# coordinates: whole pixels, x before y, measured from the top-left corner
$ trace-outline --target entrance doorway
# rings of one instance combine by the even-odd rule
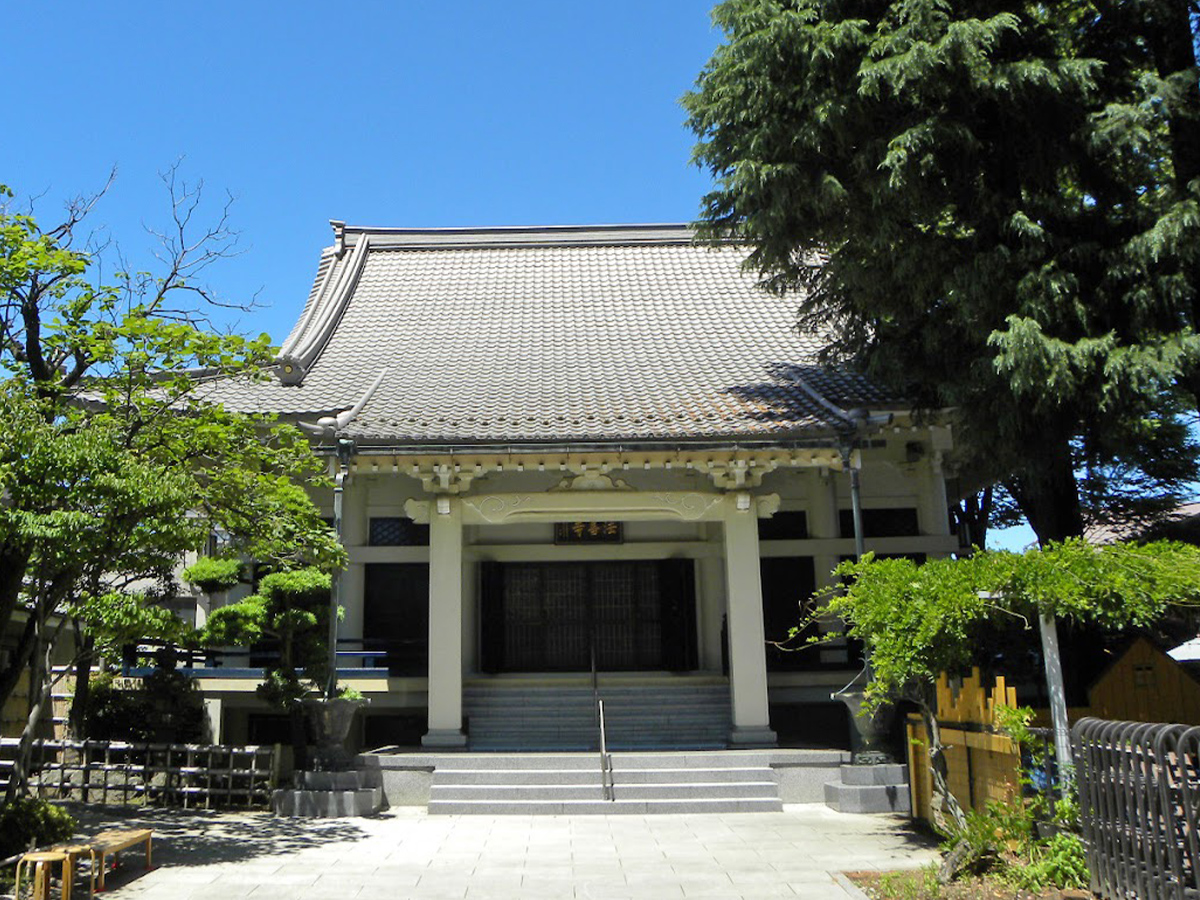
[[[593,653],[599,671],[693,670],[697,664],[694,574],[692,560],[557,563],[481,563],[481,669],[486,672],[589,672]]]
[[[429,585],[429,567],[426,563],[408,564],[366,564],[365,572],[363,621],[364,649],[370,651],[385,651],[389,675],[426,677],[428,671]]]

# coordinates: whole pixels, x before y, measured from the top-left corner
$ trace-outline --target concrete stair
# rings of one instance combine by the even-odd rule
[[[294,789],[280,789],[272,792],[271,803],[272,811],[276,816],[329,818],[371,816],[385,805],[381,786],[367,786],[365,773],[357,771],[340,772],[297,772],[298,786]]]
[[[493,754],[442,759],[433,774],[428,809],[430,814],[511,814],[524,815],[766,812],[782,810],[777,783],[768,757],[746,752],[656,752],[612,754],[613,800],[605,800],[598,754]]]
[[[470,750],[559,750],[578,751],[599,749],[593,692],[590,687],[506,685],[469,685],[464,692],[464,710],[468,723]],[[602,687],[599,693],[604,703],[609,750],[696,749],[725,749],[731,728],[728,684],[720,682]]]
[[[911,802],[906,765],[901,764],[884,764],[880,765],[841,765],[839,773],[839,780],[825,784],[825,803],[832,809],[847,813],[911,813]]]

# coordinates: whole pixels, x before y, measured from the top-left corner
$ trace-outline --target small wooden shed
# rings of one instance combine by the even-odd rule
[[[1174,722],[1200,725],[1200,682],[1186,669],[1145,637],[1139,637],[1129,647],[1101,676],[1089,691],[1089,714],[1107,719],[1153,722]]]

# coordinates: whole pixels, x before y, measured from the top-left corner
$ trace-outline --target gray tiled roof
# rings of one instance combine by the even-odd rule
[[[739,268],[745,252],[731,245],[717,249],[694,245],[684,226],[422,231],[345,229],[345,253],[326,251],[304,313],[280,354],[307,362],[303,382],[218,385],[213,396],[234,408],[296,415],[311,420],[351,408],[385,369],[383,380],[344,433],[361,441],[394,444],[437,443],[611,442],[806,438],[828,434],[840,427],[836,407],[897,406],[896,399],[856,376],[818,369],[819,339],[795,331],[795,300],[769,295]]]

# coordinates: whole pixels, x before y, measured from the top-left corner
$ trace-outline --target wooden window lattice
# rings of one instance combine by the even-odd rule
[[[429,526],[416,523],[406,517],[372,517],[369,522],[369,545],[374,546],[429,546]]]

